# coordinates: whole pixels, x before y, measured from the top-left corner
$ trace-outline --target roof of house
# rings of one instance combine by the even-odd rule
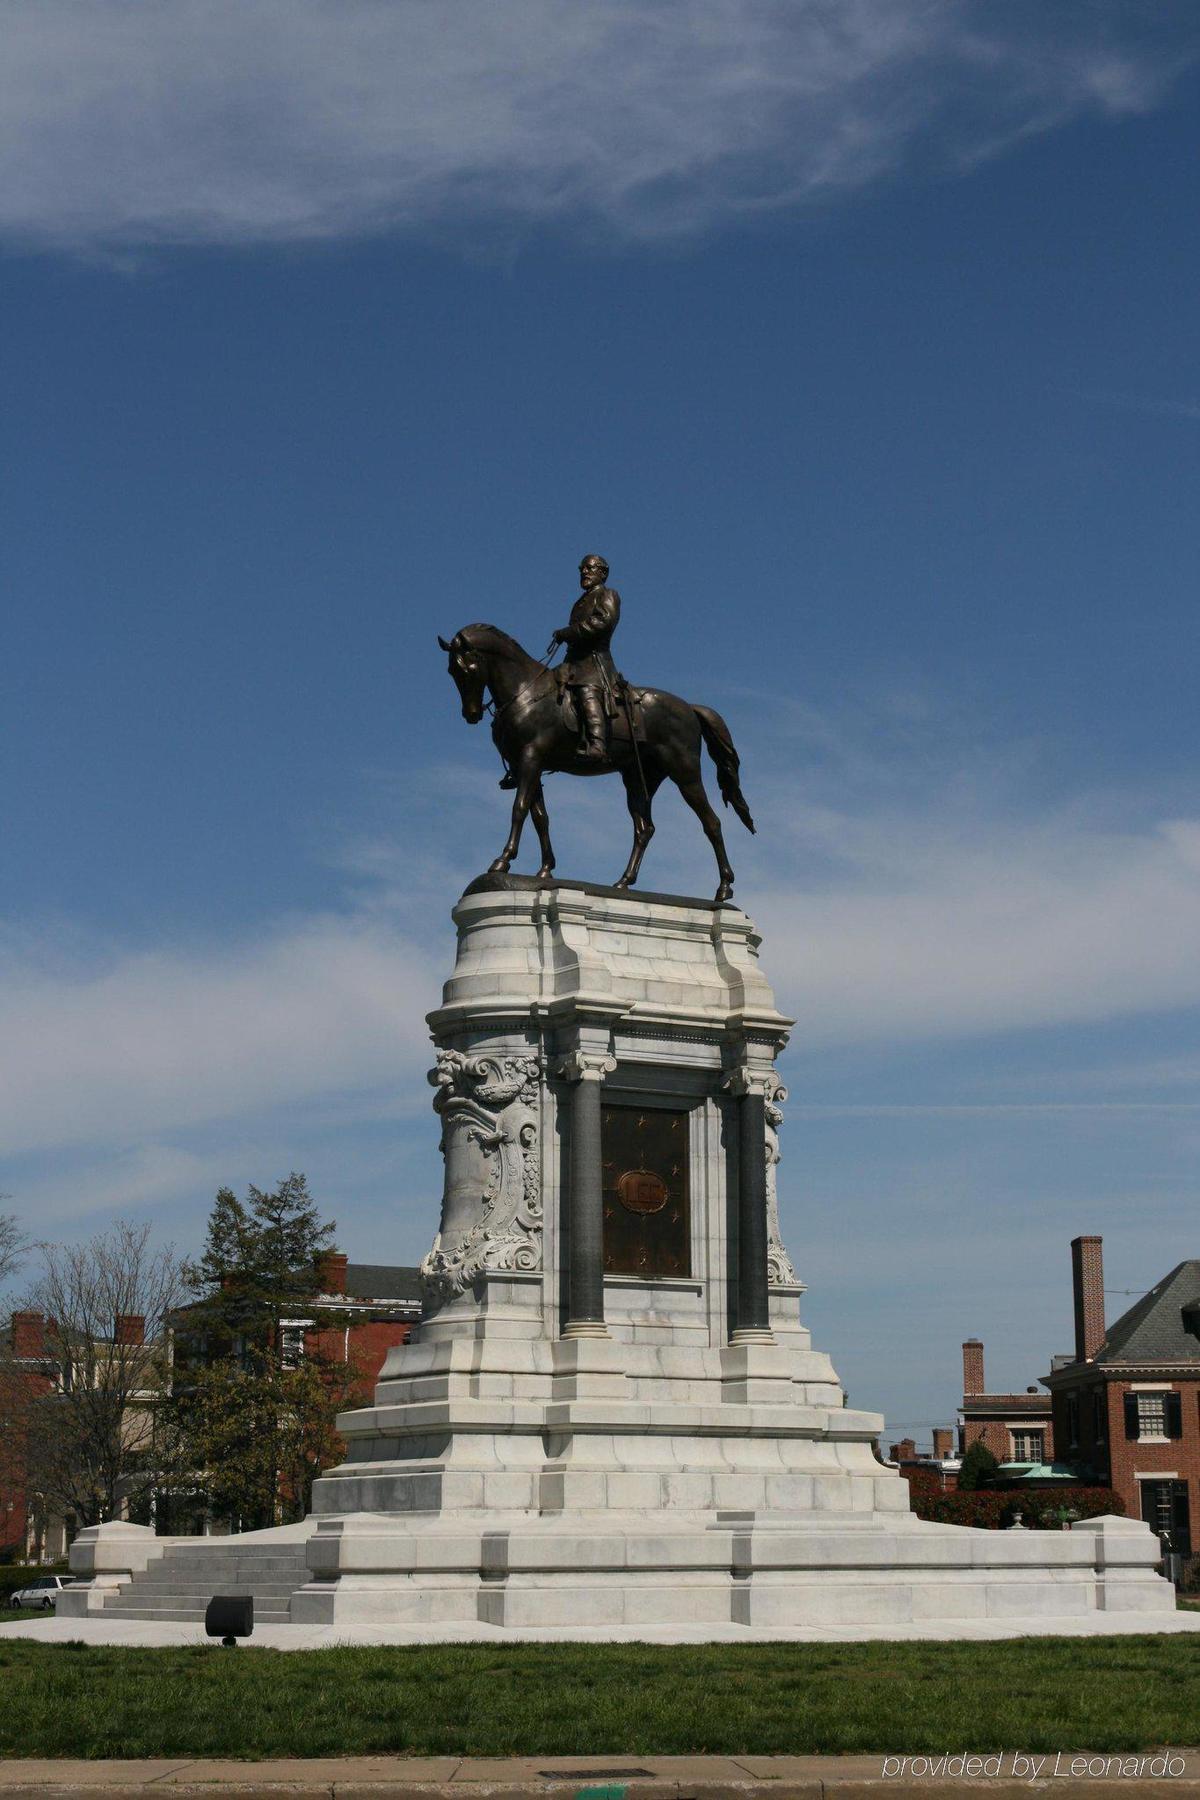
[[[348,1298],[363,1300],[400,1302],[420,1307],[422,1295],[420,1272],[417,1267],[385,1265],[348,1262],[346,1269],[346,1294]]]
[[[1079,1471],[1075,1466],[1057,1462],[1052,1463],[1007,1461],[999,1464],[999,1472],[1003,1473],[1006,1480],[1039,1483],[1058,1481],[1065,1483],[1079,1483]]]
[[[958,1410],[963,1413],[989,1412],[1002,1413],[1029,1413],[1048,1412],[1051,1407],[1051,1396],[1047,1393],[1028,1392],[1019,1394],[976,1394],[964,1395]]]
[[[1098,1364],[1163,1362],[1170,1363],[1193,1362],[1200,1366],[1200,1339],[1184,1325],[1183,1308],[1200,1301],[1200,1258],[1182,1261],[1109,1328],[1094,1361]]]

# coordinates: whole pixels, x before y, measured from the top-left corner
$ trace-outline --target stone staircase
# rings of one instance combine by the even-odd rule
[[[214,1594],[253,1596],[255,1625],[290,1622],[290,1596],[311,1578],[305,1559],[305,1539],[257,1543],[233,1536],[225,1539],[208,1538],[173,1544],[104,1603],[103,1616],[150,1621],[203,1622],[207,1604]]]

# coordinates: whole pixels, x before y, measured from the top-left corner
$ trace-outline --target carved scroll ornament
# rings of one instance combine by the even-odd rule
[[[779,1133],[783,1120],[782,1106],[788,1096],[786,1087],[776,1077],[767,1091],[765,1102],[766,1132],[765,1137],[768,1252],[768,1281],[770,1286],[799,1286],[799,1278],[782,1240],[779,1218],[776,1170],[781,1158]]]
[[[428,1078],[436,1090],[433,1103],[442,1120],[441,1148],[446,1162],[440,1231],[420,1267],[423,1284],[433,1297],[444,1301],[464,1292],[484,1271],[535,1270],[541,1267],[542,1239],[537,1104],[540,1064],[537,1055],[489,1056],[442,1049]]]

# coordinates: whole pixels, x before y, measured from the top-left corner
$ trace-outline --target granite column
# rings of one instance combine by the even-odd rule
[[[572,1084],[571,1095],[567,1204],[569,1227],[568,1302],[564,1338],[608,1337],[604,1314],[603,1215],[601,1128],[601,1086],[604,1075],[616,1069],[612,1056],[572,1051],[560,1066],[560,1074]]]

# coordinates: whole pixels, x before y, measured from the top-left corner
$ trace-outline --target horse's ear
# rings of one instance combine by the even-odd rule
[[[438,637],[438,642],[441,648],[448,653],[450,652],[452,646],[439,634]]]

